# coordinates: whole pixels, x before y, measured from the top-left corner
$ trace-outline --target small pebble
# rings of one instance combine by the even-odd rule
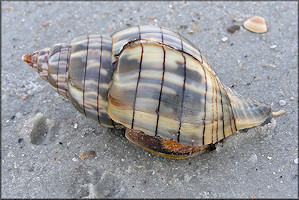
[[[78,123],[75,123],[74,125],[74,129],[77,129],[78,127]]]
[[[279,168],[278,171],[278,172],[282,172],[283,170],[283,168]]]
[[[286,105],[286,101],[284,100],[280,100],[279,103],[280,106],[285,106]]]
[[[6,10],[13,10],[13,7],[9,6],[8,7],[7,5]]]
[[[78,159],[74,157],[73,159],[72,157],[72,161],[77,162],[78,160]]]
[[[293,149],[289,147],[285,147],[286,152],[287,151],[291,151]]]
[[[86,152],[82,153],[79,157],[84,161],[87,156]]]
[[[96,152],[92,150],[87,151],[86,153],[88,157],[92,157],[92,158],[96,157]]]
[[[227,30],[229,33],[234,33],[238,30],[240,30],[240,26],[238,25],[234,25],[232,27],[231,25],[228,29],[227,27]]]
[[[255,163],[257,160],[257,155],[256,154],[252,154],[248,160],[252,162],[253,163]]]
[[[298,159],[297,157],[294,161],[295,164],[298,164]]]
[[[192,26],[192,30],[195,31],[199,31],[200,29],[200,27],[195,25],[196,26]]]
[[[271,44],[270,49],[274,49],[278,46],[276,45],[272,45]]]
[[[21,143],[23,140],[23,138],[19,138],[18,141],[18,143]]]
[[[269,67],[272,69],[276,69],[278,67],[272,64],[269,64]]]
[[[272,160],[272,157],[268,156],[267,155],[267,159]]]
[[[278,67],[272,64],[268,64],[270,65],[263,65],[263,68],[269,68],[273,70],[277,68]]]
[[[43,27],[47,27],[50,26],[50,23],[48,22],[42,24]]]
[[[103,190],[103,194],[104,196],[108,196],[110,194],[110,190]]]
[[[224,38],[223,36],[221,40],[224,42],[228,40],[228,37],[224,36]]]
[[[186,25],[180,25],[176,27],[179,29],[187,29],[189,27]]]
[[[194,31],[190,29],[189,31],[188,29],[188,34],[193,34],[194,32]]]

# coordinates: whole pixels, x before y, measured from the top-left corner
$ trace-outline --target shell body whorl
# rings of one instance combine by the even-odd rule
[[[136,144],[160,155],[178,153],[174,150],[177,146],[185,153],[204,152],[204,148],[192,148],[196,146],[203,147],[207,145],[214,144],[238,130],[258,125],[265,121],[269,117],[272,110],[270,106],[253,100],[243,98],[221,83],[207,60],[193,44],[179,34],[168,29],[155,26],[140,26],[124,29],[113,34],[109,37],[102,35],[93,35],[78,37],[69,44],[58,44],[44,50],[22,56],[24,60],[36,70],[44,80],[48,81],[57,92],[63,96],[70,99],[75,108],[87,117],[99,122],[102,126],[119,128],[126,127],[128,131],[125,136]],[[148,138],[152,138],[151,142],[143,142],[140,138]]]

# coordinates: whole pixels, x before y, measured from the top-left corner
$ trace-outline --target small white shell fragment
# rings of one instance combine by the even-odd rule
[[[228,40],[228,37],[224,36],[224,38],[223,36],[221,40],[224,42]]]
[[[272,45],[271,44],[270,49],[274,49],[278,46],[276,45]]]
[[[296,158],[295,160],[294,158],[294,163],[297,164],[298,164],[298,158]]]
[[[272,157],[271,156],[267,156],[267,159],[272,160]]]
[[[280,111],[272,112],[272,116],[276,117],[281,115],[285,113],[285,110],[278,110]]]
[[[74,125],[74,129],[77,129],[78,127],[78,123],[75,123]]]
[[[272,69],[276,69],[278,67],[272,64],[269,64],[269,67]]]
[[[280,100],[279,103],[280,106],[285,106],[286,105],[286,101],[284,100]]]
[[[263,18],[259,16],[255,16],[245,21],[243,25],[246,29],[252,32],[257,33],[263,33],[267,32],[267,26],[264,18]]]
[[[269,68],[273,70],[277,68],[278,67],[272,64],[268,64],[261,66],[264,68]]]

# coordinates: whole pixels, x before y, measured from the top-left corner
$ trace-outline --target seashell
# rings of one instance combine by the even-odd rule
[[[245,21],[243,25],[247,30],[257,33],[263,33],[267,32],[267,26],[264,18],[263,18],[259,16],[254,16],[256,17],[253,17]]]
[[[272,112],[272,116],[275,117],[282,115],[285,113],[285,110],[278,110],[280,111]]]
[[[99,35],[90,35],[78,37],[68,44],[62,43],[23,56],[23,60],[27,63],[62,96],[70,99],[76,109],[90,119],[97,121],[100,125],[111,128],[126,128],[126,138],[137,145],[149,151],[165,157],[178,158],[192,157],[209,151],[215,148],[214,144],[222,140],[238,130],[259,125],[271,115],[272,109],[269,105],[240,96],[221,83],[207,60],[193,44],[179,34],[168,29],[155,26],[148,26],[144,25],[121,30],[109,36]]]

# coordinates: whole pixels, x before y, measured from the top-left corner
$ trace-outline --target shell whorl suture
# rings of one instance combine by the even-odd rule
[[[100,125],[111,128],[126,128],[126,136],[130,141],[147,150],[162,156],[174,158],[182,158],[191,157],[208,151],[214,148],[214,144],[230,135],[237,130],[256,126],[264,122],[270,115],[272,111],[271,106],[249,99],[243,98],[221,83],[207,60],[193,44],[179,34],[166,28],[144,25],[121,30],[109,36],[99,35],[92,35],[82,36],[72,40],[70,44],[62,43],[23,56],[23,60],[27,62],[46,81],[61,95],[70,99],[75,108],[87,117],[99,122]]]

